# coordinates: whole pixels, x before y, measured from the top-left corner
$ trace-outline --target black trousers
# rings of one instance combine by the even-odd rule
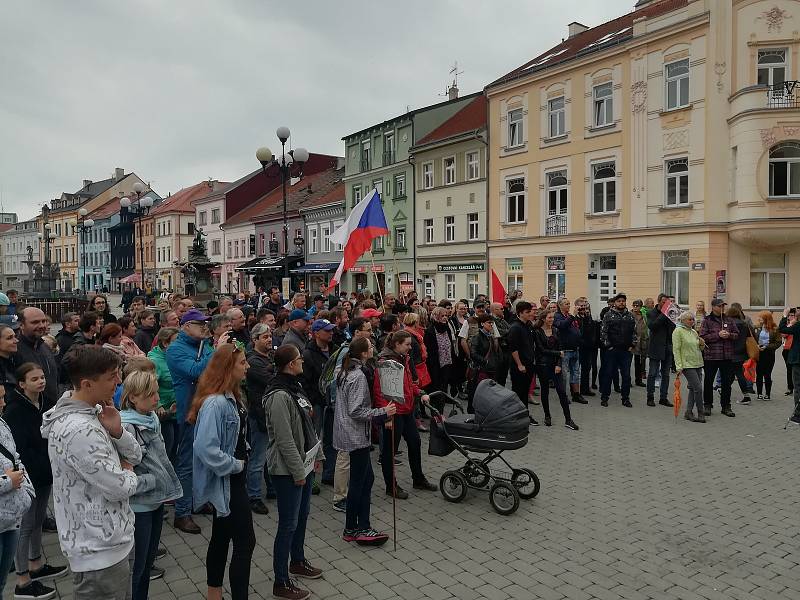
[[[345,528],[352,530],[366,530],[371,528],[370,521],[370,500],[374,477],[370,456],[370,448],[366,447],[349,452],[350,460],[350,472],[347,498],[346,521]]]
[[[646,371],[646,356],[636,354],[634,356],[634,360],[635,382],[638,383],[642,382],[642,379]]]
[[[425,479],[421,464],[421,441],[413,413],[407,414],[395,414],[393,422],[395,445],[399,444],[400,438],[405,439],[408,452],[409,465],[412,473],[413,482],[420,482]],[[382,427],[381,462],[382,471],[387,491],[392,489],[393,484],[392,475],[393,468],[392,447],[392,430]]]
[[[502,386],[505,386],[508,378],[509,367],[513,362],[510,357],[510,354],[506,351],[504,351],[502,356],[503,356],[502,362],[498,366],[497,372],[495,374],[495,381]]]
[[[597,347],[579,348],[579,356],[581,373],[580,382],[580,392],[583,394],[590,392],[590,383],[596,383],[597,373]]]
[[[564,415],[565,421],[569,422],[571,418],[568,399],[564,387],[564,381],[563,374],[555,374],[555,367],[551,365],[545,366],[537,365],[536,371],[539,378],[539,382],[541,391],[541,402],[545,417],[550,418],[549,397],[550,387],[548,382],[553,381],[555,390],[558,396],[562,409]]]
[[[788,358],[789,350],[783,349],[782,352],[782,357],[786,365],[787,379],[787,390],[791,392],[794,390],[794,385],[792,375],[792,367],[787,363]]]
[[[525,374],[520,372],[515,363],[510,366],[511,378],[511,383],[512,391],[517,394],[524,406],[528,406],[528,396],[531,384],[534,374],[534,367],[527,365]]]
[[[718,370],[720,372],[721,384],[721,398],[720,402],[722,410],[730,407],[731,390],[731,386],[733,378],[733,363],[729,360],[706,360],[704,363],[704,406],[709,409],[713,407],[714,383],[716,376]]]
[[[772,373],[775,362],[775,350],[762,350],[759,355],[756,371],[757,378],[756,382],[757,392],[761,396],[763,387],[765,387],[766,395],[770,397],[772,386]],[[788,374],[791,375],[791,369]]]
[[[232,600],[244,600],[248,599],[251,561],[256,542],[249,499],[246,488],[246,470],[241,473],[230,476],[230,490],[229,515],[225,517],[213,516],[212,534],[209,542],[206,561],[207,583],[208,587],[222,587],[229,546],[233,542],[233,549],[229,571],[229,580]]]

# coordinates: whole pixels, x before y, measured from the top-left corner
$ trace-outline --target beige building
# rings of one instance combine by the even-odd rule
[[[587,295],[597,311],[616,290],[632,296],[653,296],[662,290],[674,293],[683,306],[721,295],[750,309],[777,308],[800,300],[800,231],[800,91],[792,82],[800,78],[800,3],[787,0],[640,0],[634,12],[590,29],[578,23],[569,24],[569,38],[488,86],[490,138],[489,207],[489,263],[511,288],[522,288],[528,298]]]
[[[487,162],[486,99],[482,95],[476,97],[457,113],[420,140],[411,149],[415,171],[415,207],[414,212],[416,249],[415,272],[417,291],[434,298],[455,300],[465,298],[471,301],[480,293],[487,294],[486,233],[486,194]],[[394,226],[391,242],[397,252],[407,245],[405,226]]]

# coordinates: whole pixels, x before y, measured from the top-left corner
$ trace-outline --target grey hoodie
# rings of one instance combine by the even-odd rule
[[[119,439],[113,439],[99,421],[96,408],[74,399],[69,391],[64,393],[55,406],[43,415],[42,436],[48,439],[48,450],[53,470],[53,496],[60,546],[74,572],[96,571],[114,565],[127,557],[133,547],[134,516],[129,504],[129,497],[137,491],[138,479],[134,472],[121,468],[120,456],[135,466],[141,461],[142,455],[140,446],[129,432],[124,430]]]

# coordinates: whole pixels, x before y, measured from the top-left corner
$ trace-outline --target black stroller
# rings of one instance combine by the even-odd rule
[[[453,404],[454,408],[446,419],[434,406],[430,407],[433,416],[430,430],[429,455],[446,456],[455,449],[467,459],[465,465],[459,469],[445,471],[440,480],[440,491],[447,501],[457,503],[465,498],[468,488],[483,490],[489,489],[489,500],[496,512],[505,515],[513,514],[520,505],[520,498],[527,499],[535,497],[540,489],[540,480],[533,470],[526,468],[514,468],[501,456],[504,451],[522,448],[528,443],[529,417],[527,409],[513,392],[491,380],[484,380],[477,387],[473,403],[475,414],[464,414],[460,403],[442,391],[429,394],[434,405],[433,399],[444,399],[444,404]],[[498,458],[508,470],[492,471],[489,464]],[[482,459],[471,456],[470,452],[486,454]]]

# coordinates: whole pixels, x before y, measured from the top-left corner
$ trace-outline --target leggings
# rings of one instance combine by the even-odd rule
[[[756,370],[757,379],[756,384],[758,395],[762,395],[762,385],[765,386],[766,395],[770,397],[772,385],[772,372],[775,362],[775,350],[762,350],[759,355]]]
[[[52,486],[49,485],[35,489],[36,496],[32,501],[31,506],[24,516],[21,523],[19,539],[16,552],[15,563],[16,573],[20,575],[27,574],[29,561],[41,559],[42,549],[42,525],[45,519]]]
[[[782,355],[783,359],[786,365],[787,379],[787,390],[791,393],[794,389],[792,374],[792,366],[788,364],[788,359],[789,349],[782,349]]]
[[[370,506],[371,492],[374,480],[374,476],[370,456],[370,448],[366,447],[349,452],[350,470],[349,485],[347,495],[346,523],[345,528],[351,530],[367,530],[371,528],[370,521]]]
[[[541,384],[541,402],[545,416],[550,419],[549,398],[549,385],[550,381],[554,381],[554,386],[560,402],[564,416],[565,421],[569,422],[571,419],[569,406],[569,402],[564,389],[563,378],[561,374],[555,374],[555,365],[538,365],[537,370]]]
[[[229,571],[229,580],[232,600],[243,600],[248,599],[251,561],[256,542],[251,511],[246,486],[246,468],[244,472],[230,476],[230,488],[229,515],[221,518],[215,513],[213,518],[212,533],[208,548],[206,561],[207,583],[208,587],[222,587],[229,546],[233,542],[233,549]]]

